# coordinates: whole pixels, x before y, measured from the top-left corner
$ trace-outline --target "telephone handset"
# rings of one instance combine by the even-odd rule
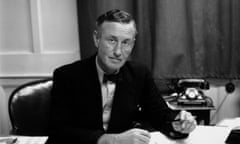
[[[200,79],[182,79],[177,82],[178,91],[178,96],[177,101],[179,105],[206,105],[207,103],[207,99],[202,90],[210,89],[209,88],[209,84],[206,80]]]

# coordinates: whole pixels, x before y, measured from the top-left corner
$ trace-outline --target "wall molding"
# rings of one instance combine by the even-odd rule
[[[4,88],[4,89],[7,88],[15,88],[20,85],[25,84],[25,83],[37,80],[51,78],[51,75],[48,74],[44,75],[43,74],[39,75],[34,75],[35,74],[31,75],[6,75],[4,76],[0,75],[0,86]]]

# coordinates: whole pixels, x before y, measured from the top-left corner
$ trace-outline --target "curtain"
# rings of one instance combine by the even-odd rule
[[[207,78],[230,79],[240,79],[240,0],[152,0],[79,0],[77,4],[78,5],[81,57],[85,58],[96,52],[93,43],[92,34],[97,16],[111,9],[117,8],[127,11],[133,15],[137,23],[138,34],[135,47],[132,54],[132,60],[138,61],[146,65],[151,71],[156,80],[164,80],[184,78]]]

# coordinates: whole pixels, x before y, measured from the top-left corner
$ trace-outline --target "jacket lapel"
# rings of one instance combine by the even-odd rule
[[[135,91],[133,87],[133,82],[132,77],[129,72],[126,66],[125,66],[120,70],[119,77],[120,77],[118,82],[117,83],[112,106],[111,117],[109,123],[108,131],[111,132],[116,132],[113,130],[119,130],[119,131],[127,129],[123,126],[131,126],[127,123],[130,121],[131,121],[131,116],[129,115],[134,109],[137,102],[136,97]]]
[[[94,117],[98,119],[95,119],[98,124],[98,125],[102,127],[103,124],[102,119],[102,98],[101,89],[100,85],[97,71],[96,66],[96,55],[95,55],[91,57],[89,61],[89,67],[87,67],[88,71],[87,71],[86,75],[90,75],[90,76],[87,80],[86,78],[87,82],[84,84],[88,84],[89,86],[87,87],[91,87],[92,90],[88,92],[90,93],[89,96],[91,96],[92,102],[92,107],[95,107],[91,109],[93,110],[97,110],[94,112],[96,115],[96,117]]]

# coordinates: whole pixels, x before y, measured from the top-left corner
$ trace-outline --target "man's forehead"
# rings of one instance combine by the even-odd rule
[[[135,37],[136,32],[136,28],[135,27],[134,22],[127,23],[111,22],[104,22],[99,30],[104,33],[110,34],[110,33],[118,35],[119,34],[125,34],[129,36],[133,35]]]
[[[101,28],[106,29],[111,29],[109,28],[118,29],[122,29],[122,28],[130,30],[132,29],[135,30],[136,29],[135,26],[134,21],[132,21],[129,23],[114,22],[105,21],[101,26]]]

